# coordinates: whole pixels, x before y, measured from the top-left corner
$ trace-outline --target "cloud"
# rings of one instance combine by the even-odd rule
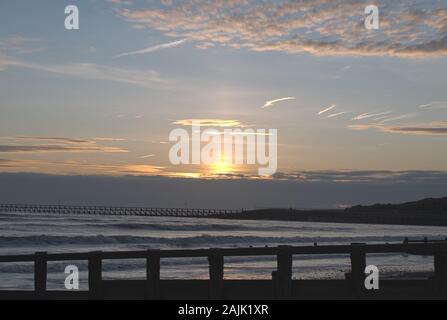
[[[120,169],[122,173],[131,174],[135,174],[144,175],[148,174],[151,175],[159,173],[161,173],[164,168],[164,167],[159,166],[145,165],[126,165],[126,166],[121,169]]]
[[[443,109],[447,108],[447,101],[434,101],[427,104],[420,105],[419,108],[424,109]]]
[[[400,115],[393,117],[386,118],[380,121],[380,123],[384,123],[389,122],[401,120],[405,119],[412,118],[418,115],[419,114],[415,112],[413,113],[409,113],[401,115]]]
[[[104,205],[121,207],[130,206],[153,207],[184,207],[186,200],[189,208],[210,208],[249,209],[257,207],[269,208],[335,208],[339,204],[355,204],[398,203],[432,197],[445,197],[445,187],[447,180],[447,173],[432,171],[389,173],[398,179],[347,183],[332,182],[329,180],[331,173],[327,173],[328,179],[324,180],[324,173],[321,177],[321,182],[303,181],[252,180],[218,179],[210,180],[190,179],[185,175],[182,179],[147,175],[143,176],[121,176],[117,177],[99,176],[93,172],[89,175],[51,175],[20,173],[0,173],[0,187],[2,198],[11,203],[54,203],[55,198],[66,205]],[[347,173],[347,180],[352,175]],[[371,174],[365,172],[366,178]]]
[[[57,141],[69,143],[91,143],[91,141],[89,140],[72,138],[58,137],[53,137],[33,136],[16,136],[18,137],[13,137],[13,139],[22,140],[44,140],[44,141],[48,140],[53,141]]]
[[[393,132],[406,134],[419,135],[447,135],[447,127],[390,127],[392,128],[387,128],[388,132]]]
[[[334,113],[327,116],[327,118],[332,118],[337,117],[342,115],[352,113],[349,111],[341,111],[343,112]]]
[[[386,112],[372,113],[365,113],[357,116],[351,119],[351,120],[355,121],[356,120],[362,120],[374,117],[384,116],[389,114],[393,112],[391,111],[384,111]]]
[[[173,48],[178,46],[186,42],[188,40],[186,39],[182,39],[182,40],[156,45],[151,47],[135,51],[130,52],[126,52],[115,56],[115,58],[118,58],[126,56],[137,55],[141,55],[143,54],[155,52],[164,49]]]
[[[127,6],[132,4],[133,2],[130,0],[107,0],[107,2],[112,3],[118,5],[122,5]]]
[[[293,97],[285,97],[277,99],[264,102],[266,103],[260,108],[266,108],[271,107],[275,104],[279,102],[290,100],[294,100],[297,98]]]
[[[311,182],[337,182],[341,183],[378,182],[382,182],[386,181],[398,183],[417,182],[427,182],[446,181],[447,177],[447,171],[429,171],[421,170],[399,171],[377,170],[322,170],[320,171],[302,171],[285,173],[279,172],[273,176],[274,179],[285,180],[291,180]]]
[[[0,52],[7,52],[17,54],[29,54],[34,52],[44,50],[39,45],[41,44],[41,40],[37,38],[32,38],[15,34],[17,35],[10,35],[6,37],[0,38]]]
[[[118,153],[123,153],[128,151],[120,148],[114,147],[95,146],[81,145],[76,146],[60,145],[0,145],[0,153],[37,153],[60,152],[95,152]]]
[[[144,155],[139,158],[143,159],[150,158],[155,156],[155,154],[147,154],[149,155]]]
[[[147,7],[133,6],[116,8],[119,15],[130,23],[158,30],[167,36],[191,39],[204,48],[216,45],[221,45],[233,48],[243,48],[254,51],[278,51],[296,54],[305,53],[318,56],[391,56],[405,58],[439,57],[447,55],[447,9],[446,4],[436,0],[426,0],[422,5],[412,0],[403,5],[391,0],[380,1],[380,30],[366,30],[364,26],[364,9],[367,4],[362,0],[299,0],[265,1],[251,0],[237,1],[233,0],[227,1],[220,0],[210,1],[187,0],[180,3],[160,1]]]
[[[29,159],[0,159],[0,166],[4,171],[13,172],[33,172],[64,175],[78,175],[81,171],[83,174],[106,175],[113,176],[136,175],[163,175],[163,171],[164,167],[148,165],[115,163],[100,163],[71,160],[60,161]]]
[[[256,131],[250,132],[246,132],[244,131],[240,132],[234,131],[236,132],[211,132],[207,134],[212,135],[220,135],[225,136],[223,135],[244,136],[273,136],[273,134],[268,132],[254,132]]]
[[[5,144],[0,144],[0,153],[42,153],[65,152],[71,153],[76,152],[92,152],[115,153],[121,153],[128,152],[127,150],[117,147],[102,146],[97,144],[97,142],[93,140],[81,139],[62,137],[27,136],[18,136],[16,137],[0,137],[1,140],[11,140],[15,143]],[[54,143],[50,144],[35,144],[36,141],[42,142],[43,141],[50,141]]]
[[[107,137],[96,137],[92,138],[92,140],[99,141],[104,141],[117,142],[126,141],[129,139],[123,138]]]
[[[411,135],[419,135],[432,136],[447,135],[447,121],[439,121],[426,124],[405,125],[399,126],[390,126],[378,124],[374,124],[354,125],[348,126],[352,130],[365,130],[374,129],[381,132],[390,133],[395,133]]]
[[[151,70],[145,70],[147,71],[102,66],[92,63],[70,63],[62,65],[52,64],[41,64],[24,61],[8,57],[0,57],[0,69],[5,69],[8,67],[12,67],[26,69],[48,73],[63,76],[73,77],[83,79],[98,80],[102,80],[128,84],[154,89],[164,88],[169,82],[161,78],[158,72]]]
[[[200,126],[205,127],[246,127],[246,125],[245,125],[238,120],[226,119],[184,119],[180,120],[177,120],[172,123],[176,125],[191,126],[194,124],[200,124]]]
[[[334,104],[318,112],[318,115],[321,115],[334,109],[335,107],[336,109],[336,105]]]

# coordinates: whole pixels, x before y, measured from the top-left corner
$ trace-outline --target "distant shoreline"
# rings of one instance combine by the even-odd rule
[[[215,215],[217,216],[200,217],[203,218],[228,219],[233,220],[280,221],[307,222],[332,223],[365,224],[392,225],[432,226],[443,226],[447,227],[447,217],[442,217],[435,219],[415,218],[410,216],[400,215],[397,217],[387,216],[380,214],[373,215],[369,214],[362,215],[362,214],[355,215],[351,214],[347,214],[342,210],[301,210],[279,209],[270,209],[268,210],[258,210],[248,211],[241,213],[230,214],[223,216]]]
[[[226,219],[255,220],[297,221],[306,222],[342,223],[363,224],[402,225],[433,226],[447,226],[447,198],[428,199],[400,204],[378,204],[370,206],[356,206],[344,209],[296,210],[298,209],[266,209],[245,211],[238,213],[232,213],[222,216],[214,216],[215,218]]]

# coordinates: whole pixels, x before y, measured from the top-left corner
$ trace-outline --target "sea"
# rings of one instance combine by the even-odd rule
[[[443,239],[447,237],[447,227],[404,226],[277,221],[257,221],[170,217],[103,216],[0,213],[0,255],[13,254],[27,254],[42,251],[53,253],[129,250],[164,249],[220,248],[258,247],[285,245],[342,244],[359,243],[400,243],[407,237],[416,240],[421,240],[425,237],[432,239]],[[294,256],[293,267],[293,279],[342,279],[350,268],[349,255],[332,254],[313,256]],[[426,275],[433,272],[433,257],[404,254],[375,254],[367,256],[367,264],[374,264],[379,268],[381,276],[392,278],[410,274]],[[275,257],[261,256],[259,257],[226,257],[224,275],[226,279],[271,279],[271,274],[276,268]],[[161,260],[161,279],[208,279],[208,264],[206,258],[173,258]],[[32,290],[34,282],[32,263],[0,263],[0,290]],[[145,279],[145,260],[103,260],[103,279]],[[48,264],[48,290],[63,290],[67,265],[75,265],[79,271],[80,290],[88,290],[87,261],[75,261],[73,262],[53,262]]]

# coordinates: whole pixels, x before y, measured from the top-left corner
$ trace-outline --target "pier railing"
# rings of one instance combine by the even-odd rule
[[[20,213],[55,214],[68,214],[91,215],[105,215],[128,216],[163,216],[186,217],[194,217],[217,216],[238,213],[242,210],[226,209],[205,209],[183,208],[162,208],[140,207],[117,207],[95,206],[78,206],[56,205],[45,205],[11,204],[0,204],[0,213]]]
[[[62,297],[51,295],[47,288],[47,262],[74,261],[88,260],[88,278],[89,290],[82,298],[101,299],[105,297],[123,297],[123,291],[114,294],[108,291],[111,284],[120,280],[102,280],[102,260],[125,259],[146,259],[146,279],[135,283],[135,292],[139,292],[138,298],[149,299],[171,298],[163,287],[163,283],[168,280],[160,280],[160,260],[167,258],[206,257],[209,263],[209,280],[196,280],[203,284],[206,292],[201,293],[203,297],[213,299],[232,298],[231,291],[231,280],[224,280],[224,265],[226,257],[275,256],[277,261],[277,270],[272,273],[272,280],[265,280],[262,285],[263,290],[272,290],[265,297],[275,299],[289,299],[300,297],[299,288],[303,283],[292,279],[292,269],[293,257],[299,255],[318,255],[345,254],[350,256],[351,266],[351,271],[346,274],[346,279],[336,283],[344,290],[336,289],[339,296],[345,291],[349,298],[362,298],[367,294],[364,287],[366,260],[367,254],[401,253],[434,257],[434,269],[433,277],[417,283],[417,293],[423,296],[447,298],[447,241],[436,241],[432,242],[427,240],[422,242],[406,241],[402,243],[386,244],[317,245],[309,246],[294,246],[206,249],[172,250],[153,250],[129,251],[73,253],[53,253],[39,252],[27,255],[12,255],[0,256],[0,263],[34,262],[34,291],[28,294],[23,291],[0,291],[0,298],[23,297],[34,298]],[[249,288],[257,280],[245,280],[245,287]],[[318,283],[322,288],[331,281]],[[181,281],[176,284],[179,291],[182,285]],[[244,298],[252,298],[248,292]],[[75,291],[70,297],[76,297]],[[122,288],[126,287],[121,282]],[[187,292],[191,295],[192,291]]]

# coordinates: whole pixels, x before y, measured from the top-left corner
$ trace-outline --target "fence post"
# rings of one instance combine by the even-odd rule
[[[35,254],[34,267],[34,275],[35,289],[36,293],[41,294],[45,293],[47,288],[47,259],[46,257],[47,253],[45,252],[36,252]]]
[[[434,264],[435,278],[436,292],[439,296],[445,298],[447,295],[447,252],[435,252],[434,257]]]
[[[223,299],[223,290],[224,268],[224,256],[220,253],[218,249],[210,249],[210,252],[208,256],[209,264],[210,286],[210,298],[214,300]]]
[[[146,289],[146,294],[148,299],[156,299],[160,298],[160,255],[159,250],[147,250],[146,273],[147,280]]]
[[[276,298],[282,300],[286,299],[290,299],[292,295],[292,270],[293,258],[288,246],[278,246],[277,263],[277,271],[278,272],[274,273],[273,279],[275,284]]]
[[[88,272],[89,292],[92,298],[96,299],[101,298],[103,293],[102,290],[102,262],[101,251],[94,252],[90,252],[88,260]]]
[[[351,264],[351,273],[347,275],[347,277],[350,283],[351,288],[355,296],[361,296],[365,290],[364,283],[365,279],[366,257],[366,253],[360,248],[366,244],[362,243],[351,243],[351,248],[352,248],[350,256]]]

